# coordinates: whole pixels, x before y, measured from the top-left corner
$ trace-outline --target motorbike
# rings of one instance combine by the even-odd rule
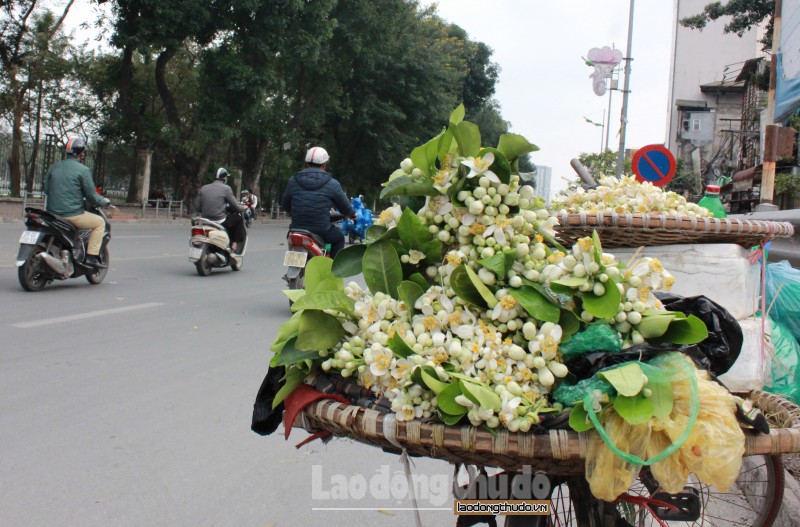
[[[106,215],[101,209],[91,207],[86,210],[102,217],[105,222],[105,230],[99,255],[100,260],[105,264],[106,268],[98,268],[84,263],[90,230],[79,229],[58,215],[37,208],[25,207],[25,221],[26,229],[20,237],[20,245],[16,261],[19,282],[24,290],[31,292],[39,291],[55,280],[63,280],[84,276],[91,285],[100,284],[106,276],[110,259],[108,245],[110,241],[110,224]]]
[[[290,228],[287,234],[287,251],[284,258],[284,266],[288,268],[286,273],[283,277],[290,290],[304,289],[304,276],[305,266],[309,258],[316,256],[329,256],[330,248],[321,237],[307,230]],[[341,213],[331,213],[331,223],[335,224],[345,217]]]
[[[254,210],[247,205],[244,201],[240,202],[240,203],[244,209],[243,216],[244,221],[247,228],[251,227],[251,224],[255,218],[255,214]]]
[[[242,267],[247,244],[246,236],[239,251],[233,251],[230,247],[230,238],[224,226],[220,223],[204,218],[198,217],[192,219],[189,253],[189,261],[194,263],[198,274],[202,276],[209,276],[213,268],[222,268],[230,266],[233,271],[239,271]]]

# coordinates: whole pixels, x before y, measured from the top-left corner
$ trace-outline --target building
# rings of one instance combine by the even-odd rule
[[[738,169],[743,99],[745,95],[745,82],[739,77],[743,67],[752,59],[763,55],[760,42],[761,30],[752,29],[740,37],[723,31],[728,18],[710,22],[702,31],[681,26],[678,20],[702,12],[709,0],[674,0],[673,38],[669,92],[667,145],[677,159],[682,159],[687,170],[692,170],[705,182],[714,182],[719,176],[729,176]]]
[[[551,198],[550,194],[551,192],[551,188],[552,168],[547,166],[540,165],[536,165],[536,170],[534,178],[535,192],[536,196],[544,198],[546,206],[549,206]]]

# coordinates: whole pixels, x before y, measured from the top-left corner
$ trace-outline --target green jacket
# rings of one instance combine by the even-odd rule
[[[84,200],[99,206],[105,205],[105,200],[95,192],[95,188],[89,168],[73,158],[67,158],[53,164],[48,171],[44,180],[44,191],[47,196],[47,210],[58,215],[68,217],[80,215],[85,211]]]

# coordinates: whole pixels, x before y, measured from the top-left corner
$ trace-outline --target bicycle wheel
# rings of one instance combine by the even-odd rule
[[[699,499],[700,509],[695,519],[687,521],[661,520],[670,527],[718,527],[726,526],[769,527],[773,525],[782,503],[784,488],[784,470],[781,456],[751,456],[745,458],[735,486],[725,493],[700,482],[692,475],[686,486],[695,489]],[[588,510],[603,510],[598,501],[577,489],[574,482],[556,482],[551,495],[551,516],[549,525],[556,527],[582,527],[586,520],[582,518]],[[617,503],[616,510],[617,521],[606,518],[599,524],[636,527],[659,527],[658,521],[642,507],[628,503]],[[649,497],[652,484],[648,482],[646,474],[642,474],[627,492],[634,496]]]

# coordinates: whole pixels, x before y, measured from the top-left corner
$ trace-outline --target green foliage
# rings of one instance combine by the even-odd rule
[[[800,176],[787,173],[780,173],[775,176],[775,194],[777,195],[785,193],[789,193],[793,194],[798,191],[800,191]]]
[[[612,176],[616,175],[617,158],[618,156],[617,152],[607,149],[601,153],[580,153],[579,160],[589,171],[596,180],[603,176]],[[623,174],[631,174],[631,158],[625,156],[623,167]]]
[[[703,12],[681,19],[680,23],[685,27],[703,30],[709,21],[715,21],[723,17],[727,19],[724,29],[724,33],[734,33],[741,37],[745,32],[760,25],[764,20],[769,19],[764,35],[761,41],[765,49],[770,49],[772,45],[772,37],[774,21],[775,0],[729,0],[723,4],[719,1],[710,2],[704,7]]]

